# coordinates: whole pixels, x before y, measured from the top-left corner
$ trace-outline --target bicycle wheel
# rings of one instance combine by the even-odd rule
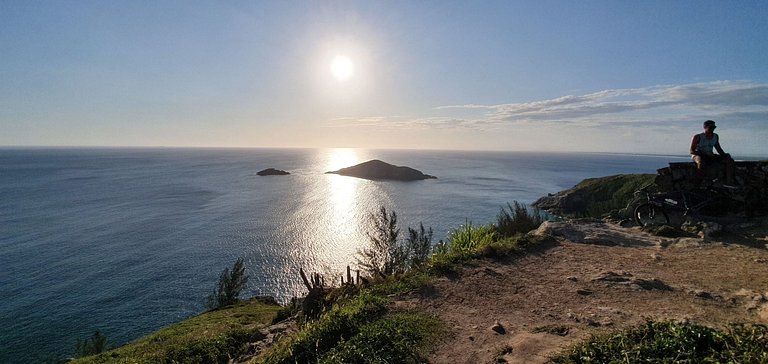
[[[644,203],[635,208],[633,216],[638,225],[643,227],[669,224],[669,218],[665,211],[660,207],[650,203]]]

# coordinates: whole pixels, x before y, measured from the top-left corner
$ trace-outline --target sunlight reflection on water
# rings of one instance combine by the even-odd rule
[[[293,214],[292,237],[289,268],[284,270],[280,280],[295,294],[302,294],[304,289],[296,278],[299,267],[309,272],[320,272],[326,274],[326,279],[332,281],[338,278],[348,264],[355,268],[356,252],[367,244],[366,229],[370,226],[369,215],[383,206],[387,207],[392,201],[387,191],[380,186],[380,182],[376,182],[358,178],[325,173],[354,165],[371,159],[366,151],[341,148],[317,151],[314,166],[323,166],[321,170],[313,171],[314,175],[304,181],[312,187],[302,189],[304,193],[300,198],[301,203]]]

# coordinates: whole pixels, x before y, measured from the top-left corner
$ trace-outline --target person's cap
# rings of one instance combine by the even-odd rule
[[[708,120],[703,123],[704,128],[705,127],[710,126],[715,126],[715,122],[712,120]]]

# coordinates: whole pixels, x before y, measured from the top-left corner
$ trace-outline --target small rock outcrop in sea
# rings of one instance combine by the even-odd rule
[[[437,177],[425,174],[418,170],[409,167],[401,166],[397,166],[378,160],[372,160],[357,165],[328,172],[330,174],[336,174],[374,180],[388,180],[411,181],[429,179],[436,179]]]
[[[290,173],[286,171],[272,168],[268,168],[261,171],[257,172],[257,175],[260,176],[283,175],[289,175]]]

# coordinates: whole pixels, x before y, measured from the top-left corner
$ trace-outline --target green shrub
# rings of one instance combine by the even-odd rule
[[[363,293],[341,306],[337,306],[322,316],[316,321],[308,323],[298,334],[286,340],[281,341],[273,348],[258,359],[258,363],[283,363],[287,364],[302,363],[315,363],[326,353],[333,349],[340,342],[348,340],[358,333],[365,324],[375,321],[386,313],[389,300],[379,296],[375,296],[368,293]]]
[[[614,215],[614,217],[630,217],[632,209],[626,210],[627,206],[635,199],[634,192],[654,182],[656,174],[628,174],[586,179],[581,182],[574,187],[575,191],[570,198],[578,208],[574,211],[568,211],[564,213],[584,217],[602,218],[607,215]]]
[[[370,247],[365,248],[358,251],[358,265],[371,275],[389,275],[398,270],[404,270],[403,266],[405,262],[404,252],[398,244],[398,238],[400,230],[397,226],[397,216],[395,212],[388,214],[386,208],[382,206],[378,214],[371,213],[370,218],[373,224],[373,231],[366,233],[370,242]]]
[[[555,363],[706,363],[768,363],[768,326],[755,324],[751,325],[732,324],[727,331],[721,331],[711,328],[694,324],[665,321],[658,322],[649,320],[642,325],[611,335],[594,336],[585,342],[569,349],[564,353],[551,359]]]
[[[281,307],[276,316],[272,321],[272,324],[275,324],[290,318],[297,314],[297,313],[301,312],[302,308],[301,302],[296,297],[292,297],[286,305]]]
[[[75,357],[84,357],[94,355],[101,353],[107,349],[106,343],[108,339],[97,329],[92,336],[82,341],[78,339],[75,345]]]
[[[425,362],[419,351],[432,338],[441,330],[440,322],[435,318],[421,314],[407,313],[400,313],[385,317],[381,319],[365,325],[361,328],[359,333],[348,340],[340,344],[320,359],[319,363],[416,363]]]
[[[244,351],[245,346],[255,337],[254,333],[244,330],[238,330],[202,340],[195,341],[181,345],[170,346],[164,356],[164,362],[169,363],[184,363],[193,364],[218,363],[225,364],[232,356]]]
[[[466,224],[450,232],[449,235],[447,245],[449,252],[454,254],[469,253],[474,251],[480,247],[491,243],[496,240],[496,234],[494,226],[486,225],[475,226],[470,222],[468,220]]]
[[[419,266],[426,262],[432,250],[432,243],[433,231],[431,227],[426,230],[421,222],[419,225],[419,230],[408,228],[409,233],[406,242],[406,252],[409,269],[415,267]]]
[[[369,215],[373,225],[372,232],[366,232],[370,242],[370,246],[359,250],[357,256],[357,265],[373,277],[385,277],[397,273],[401,273],[420,265],[426,261],[431,251],[433,232],[431,228],[427,229],[420,223],[419,230],[408,228],[408,235],[404,241],[398,240],[400,231],[397,225],[397,215],[394,211],[388,214],[385,207],[381,207],[379,213]]]
[[[242,258],[238,258],[233,265],[232,270],[225,268],[222,272],[219,279],[218,284],[211,295],[209,295],[206,305],[209,309],[217,309],[223,307],[232,305],[239,302],[239,296],[246,286],[249,278],[246,274]]]
[[[502,207],[501,211],[497,216],[495,227],[496,233],[501,237],[510,237],[519,234],[524,234],[539,227],[546,219],[540,210],[535,208],[530,211],[525,205],[513,200],[513,204],[507,204],[507,208]]]

